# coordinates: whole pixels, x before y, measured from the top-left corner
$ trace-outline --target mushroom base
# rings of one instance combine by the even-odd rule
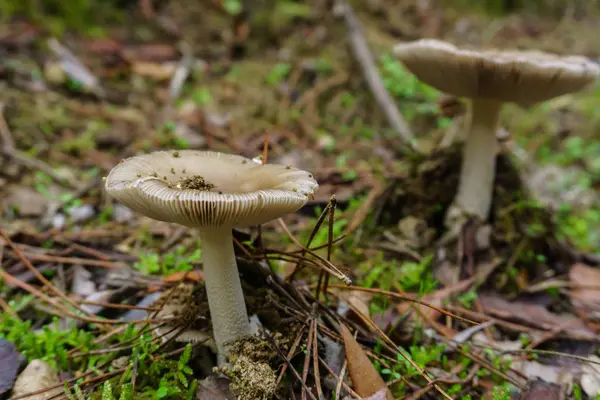
[[[250,327],[242,288],[234,252],[232,230],[228,228],[200,229],[200,236],[203,253],[203,261],[204,277],[213,329],[214,338],[218,351],[218,363],[221,365],[225,363],[229,344],[241,338],[250,334]]]

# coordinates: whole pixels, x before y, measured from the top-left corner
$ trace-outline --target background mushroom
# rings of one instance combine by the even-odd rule
[[[262,165],[240,156],[216,152],[187,150],[183,151],[160,151],[124,160],[112,169],[106,179],[105,187],[108,194],[134,210],[154,219],[198,228],[202,247],[204,275],[215,340],[218,349],[219,363],[223,363],[227,353],[226,344],[249,334],[249,323],[233,247],[232,228],[258,225],[277,218],[301,208],[318,188],[318,184],[310,173],[287,166],[270,164]]]
[[[561,56],[535,51],[477,51],[461,49],[443,41],[428,39],[418,41],[396,45],[393,52],[405,66],[423,82],[441,91],[471,99],[469,130],[465,144],[458,191],[454,203],[447,212],[446,223],[450,229],[456,229],[462,225],[465,214],[486,220],[491,209],[495,172],[496,148],[495,135],[502,103],[513,102],[523,106],[527,106],[582,89],[594,81],[600,73],[600,67],[582,56]]]

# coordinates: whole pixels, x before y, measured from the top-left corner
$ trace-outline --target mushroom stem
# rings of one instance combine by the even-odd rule
[[[456,206],[465,214],[479,217],[483,222],[487,219],[492,203],[493,189],[496,161],[496,131],[502,102],[480,99],[473,99],[471,104],[470,121],[469,131],[464,148],[458,192],[455,201]]]
[[[234,252],[232,232],[231,226],[207,229],[200,229],[200,236],[203,253],[203,263],[204,277],[213,329],[213,333],[218,352],[218,365],[224,364],[226,360],[228,342],[232,342],[242,337],[250,334],[250,327]]]

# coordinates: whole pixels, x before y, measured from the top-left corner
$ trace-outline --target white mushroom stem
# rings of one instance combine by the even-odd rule
[[[200,236],[203,255],[203,263],[204,277],[213,329],[213,333],[218,352],[218,359],[219,365],[224,364],[227,353],[227,343],[233,341],[250,334],[250,327],[234,252],[232,232],[231,227],[208,228],[200,229]]]
[[[473,99],[471,105],[471,117],[469,131],[464,148],[458,192],[454,204],[463,212],[471,216],[476,216],[485,221],[489,214],[492,202],[494,178],[495,178],[496,150],[497,145],[496,132],[500,110],[502,103],[496,101],[477,99]]]

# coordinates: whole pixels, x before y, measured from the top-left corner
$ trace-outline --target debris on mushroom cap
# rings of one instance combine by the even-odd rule
[[[213,227],[224,226],[241,227],[260,224],[297,210],[303,207],[319,186],[310,173],[283,165],[269,164],[261,165],[241,156],[211,151],[184,150],[180,151],[159,151],[130,158],[118,164],[110,171],[105,183],[107,193],[128,207],[153,219],[194,227]]]
[[[515,102],[522,105],[529,105],[580,90],[597,79],[600,74],[600,67],[584,57],[576,56],[561,56],[539,51],[493,50],[475,50],[461,49],[449,43],[432,39],[423,39],[414,42],[398,44],[394,48],[394,55],[414,74],[422,81],[442,91],[459,96],[474,98],[486,98],[509,102]]]
[[[22,396],[29,393],[35,392],[61,384],[57,374],[48,363],[40,360],[32,360],[20,374],[14,384],[11,398]],[[59,387],[40,394],[26,397],[27,399],[38,400],[44,400],[56,397],[63,392],[61,387]]]

